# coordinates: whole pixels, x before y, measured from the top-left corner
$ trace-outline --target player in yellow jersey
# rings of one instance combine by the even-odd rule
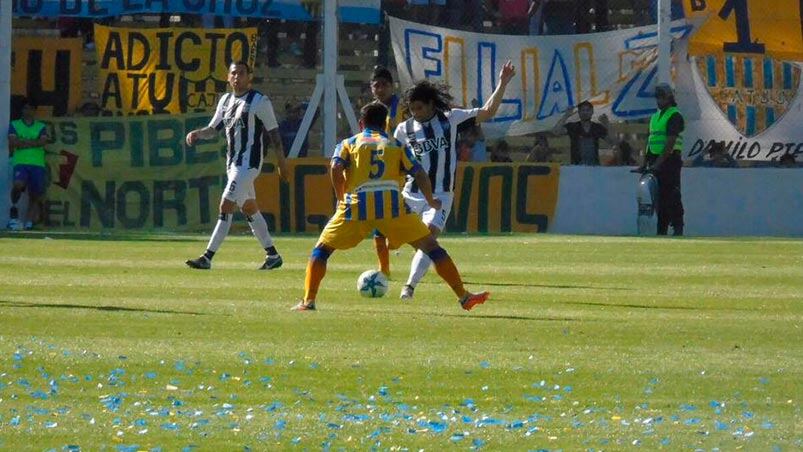
[[[408,118],[407,109],[403,107],[399,97],[394,91],[394,84],[391,72],[386,68],[382,66],[375,66],[370,82],[371,92],[375,100],[381,103],[389,110],[385,124],[384,131],[389,135],[393,134],[398,124],[404,121]],[[374,243],[378,258],[380,269],[386,276],[390,277],[390,269],[389,246],[387,239],[378,231],[374,231]],[[402,176],[401,184],[404,185],[404,177]]]
[[[433,261],[437,272],[449,285],[458,297],[461,307],[466,310],[485,302],[489,296],[488,292],[474,294],[466,291],[459,273],[453,261],[418,216],[411,213],[402,196],[399,182],[402,172],[409,174],[416,180],[426,201],[437,210],[442,205],[433,195],[428,176],[409,151],[382,131],[388,111],[384,105],[374,101],[361,109],[360,125],[362,132],[340,143],[336,149],[331,164],[331,176],[338,203],[334,216],[329,220],[312,252],[306,271],[304,299],[292,309],[299,311],[316,310],[315,300],[320,283],[326,272],[327,260],[335,250],[349,249],[357,245],[373,230],[379,230],[387,239],[391,247],[398,247],[406,243],[426,253]]]

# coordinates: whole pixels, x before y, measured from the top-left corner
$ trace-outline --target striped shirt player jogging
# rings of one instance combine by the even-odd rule
[[[225,94],[219,102],[217,108],[209,126],[219,131],[225,129],[227,141],[227,168],[260,169],[267,142],[264,131],[269,131],[278,127],[271,101],[264,95],[255,90],[250,90],[241,96],[236,96],[232,93]]]

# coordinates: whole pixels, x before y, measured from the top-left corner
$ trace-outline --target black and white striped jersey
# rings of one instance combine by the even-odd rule
[[[462,109],[454,109],[444,112],[438,112],[428,121],[421,123],[411,118],[399,124],[395,130],[394,137],[411,150],[418,159],[424,170],[428,173],[432,187],[434,193],[452,192],[454,188],[454,183],[457,161],[457,151],[455,146],[457,137],[457,126],[463,122],[477,116],[478,108],[468,110]],[[408,177],[404,189],[407,193],[419,193],[419,188],[412,177]]]
[[[278,127],[271,101],[264,95],[255,90],[250,90],[241,96],[236,96],[232,93],[228,93],[221,97],[209,126],[219,131],[225,129],[227,144],[227,168],[261,168],[263,155],[268,140],[265,136],[265,131],[274,129]]]

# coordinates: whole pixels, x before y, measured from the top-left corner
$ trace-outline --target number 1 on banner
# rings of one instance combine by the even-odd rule
[[[719,12],[719,16],[722,20],[726,20],[733,13],[735,17],[737,36],[737,42],[723,42],[723,52],[740,53],[750,53],[765,54],[765,45],[760,43],[751,41],[751,35],[750,24],[747,0],[726,0],[722,8]]]

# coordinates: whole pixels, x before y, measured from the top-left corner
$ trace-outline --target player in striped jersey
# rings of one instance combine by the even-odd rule
[[[266,96],[251,88],[251,69],[246,62],[235,62],[229,66],[228,81],[233,91],[222,96],[212,119],[207,127],[190,131],[186,138],[187,145],[192,146],[200,140],[213,139],[219,132],[224,131],[227,139],[227,182],[220,204],[220,215],[205,252],[198,258],[185,261],[189,267],[197,269],[210,269],[212,259],[228,233],[232,216],[238,206],[245,215],[254,235],[266,251],[266,258],[260,269],[273,269],[282,266],[282,259],[275,247],[266,223],[256,202],[254,182],[261,171],[263,157],[268,141],[272,144],[277,160],[280,177],[284,179],[287,173],[282,142],[277,130],[278,126],[271,102]]]
[[[399,96],[395,94],[394,89],[393,78],[390,71],[386,68],[382,66],[375,66],[370,83],[371,91],[375,101],[382,103],[388,110],[387,118],[384,129],[388,135],[393,134],[397,125],[408,118],[407,110],[401,104]],[[379,231],[374,231],[374,243],[379,262],[380,270],[390,278],[390,267],[389,248],[387,240]]]
[[[315,310],[315,301],[320,283],[325,275],[328,257],[335,251],[352,248],[361,242],[370,231],[377,229],[385,236],[393,248],[408,243],[430,257],[438,273],[450,286],[456,295],[462,308],[468,310],[486,301],[489,296],[487,292],[473,294],[465,290],[459,273],[454,263],[417,215],[413,215],[406,205],[400,193],[400,174],[405,172],[418,183],[423,199],[434,209],[440,208],[442,203],[434,197],[427,175],[409,151],[382,131],[386,120],[387,108],[379,102],[374,102],[362,108],[360,122],[362,132],[340,143],[336,149],[332,160],[330,173],[338,202],[337,210],[324,229],[311,255],[306,271],[304,299],[292,309],[299,311]]]
[[[457,154],[455,146],[458,125],[465,121],[472,120],[483,122],[493,118],[501,104],[506,87],[515,74],[515,69],[509,60],[500,70],[498,83],[494,91],[483,107],[467,110],[450,107],[452,99],[447,85],[434,83],[426,79],[418,82],[405,92],[405,102],[413,117],[398,125],[394,134],[395,138],[412,150],[427,173],[436,196],[442,201],[442,207],[438,210],[427,204],[416,181],[408,177],[403,193],[407,204],[420,215],[436,238],[444,228],[451,209],[457,162]],[[399,296],[403,299],[412,299],[415,287],[425,274],[431,262],[428,256],[424,253],[417,251],[412,261],[410,275]]]

